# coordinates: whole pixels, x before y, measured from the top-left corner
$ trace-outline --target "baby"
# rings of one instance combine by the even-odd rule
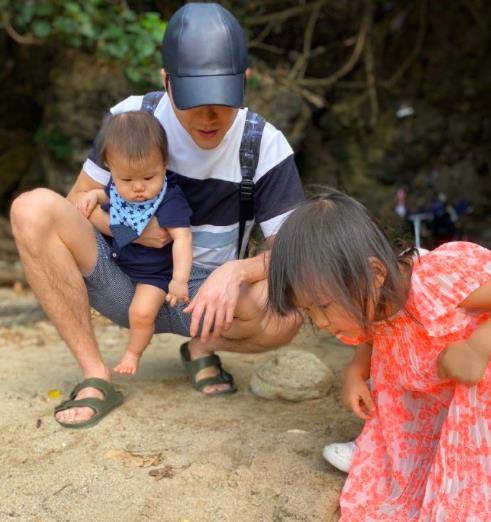
[[[97,138],[98,153],[111,172],[111,179],[105,189],[96,189],[80,193],[75,205],[88,218],[98,203],[110,216],[110,227],[113,237],[104,236],[110,246],[113,259],[137,286],[129,310],[130,338],[125,353],[114,371],[124,374],[135,374],[138,369],[140,358],[154,334],[156,317],[165,302],[174,307],[179,302],[189,302],[188,285],[192,261],[192,238],[190,228],[191,209],[172,175],[165,175],[168,158],[166,134],[159,121],[150,113],[143,111],[133,111],[107,116]],[[134,242],[140,235],[154,215],[161,227],[167,228],[173,242],[161,248],[147,247]]]

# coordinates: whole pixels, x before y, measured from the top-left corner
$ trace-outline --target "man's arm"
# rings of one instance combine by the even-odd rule
[[[77,199],[80,194],[85,193],[91,190],[100,189],[104,190],[104,185],[97,182],[84,171],[82,169],[74,184],[66,197],[72,204],[76,205]],[[109,215],[100,208],[98,205],[89,216],[89,221],[99,230],[106,235],[112,235],[109,225]]]
[[[240,293],[240,287],[245,284],[251,284],[266,279],[270,256],[270,252],[267,250],[251,258],[229,261],[212,272],[184,312],[192,314],[190,329],[190,334],[193,338],[197,335],[202,316],[204,317],[201,333],[201,340],[206,343],[212,329],[214,339],[218,338],[222,332],[230,327],[234,318],[234,313]],[[272,236],[266,240],[267,247],[271,247],[274,237]]]
[[[85,172],[81,170],[74,184],[67,195],[67,199],[74,204],[78,194],[92,190],[97,189],[104,189],[104,185],[97,182]]]

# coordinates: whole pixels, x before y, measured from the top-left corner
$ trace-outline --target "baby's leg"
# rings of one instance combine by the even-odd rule
[[[143,352],[150,342],[155,329],[155,319],[157,315],[164,303],[166,294],[163,290],[153,285],[141,284],[137,284],[135,293],[129,309],[130,337],[128,345],[122,359],[113,370],[119,373],[134,374],[138,370],[139,360]]]

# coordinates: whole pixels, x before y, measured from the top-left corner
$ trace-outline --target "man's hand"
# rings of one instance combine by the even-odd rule
[[[222,331],[226,330],[231,326],[234,316],[234,312],[239,298],[240,288],[243,278],[240,261],[229,261],[214,271],[205,282],[184,312],[192,314],[190,334],[193,338],[197,335],[201,319],[204,318],[200,336],[203,343],[208,340],[211,328],[213,330],[213,338],[217,339]]]
[[[175,307],[179,302],[189,303],[188,282],[179,282],[174,279],[172,279],[169,284],[169,290],[165,300],[171,307]]]
[[[97,190],[91,190],[87,192],[80,192],[76,193],[73,197],[73,202],[76,208],[87,218],[89,217],[98,203],[98,197]]]
[[[348,370],[343,384],[342,395],[342,399],[345,405],[355,413],[360,418],[364,420],[369,420],[374,412],[375,408],[370,391],[363,377],[357,372],[351,372]]]
[[[168,232],[165,228],[160,227],[156,217],[152,217],[147,226],[143,231],[139,238],[134,242],[148,247],[157,248],[161,248],[166,245],[170,243],[172,239]]]
[[[487,357],[483,354],[471,347],[466,340],[452,343],[442,352],[438,358],[437,363],[438,374],[440,378],[446,378],[468,385],[473,385],[480,381],[487,367],[488,361]]]

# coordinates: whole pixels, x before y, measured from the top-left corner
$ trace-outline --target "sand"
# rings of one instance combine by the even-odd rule
[[[223,365],[234,374],[240,390],[233,397],[205,398],[186,383],[177,352],[182,338],[171,335],[156,336],[144,355],[139,375],[129,378],[118,377],[114,380],[126,397],[125,403],[95,427],[87,430],[67,430],[57,424],[52,417],[53,408],[70,390],[80,378],[76,365],[50,323],[42,321],[29,325],[2,327],[0,333],[0,467],[2,474],[0,489],[0,520],[51,521],[158,521],[187,522],[333,521],[338,519],[338,498],[345,476],[324,462],[321,452],[327,442],[350,440],[359,433],[362,424],[340,404],[341,371],[353,351],[306,329],[287,348],[304,349],[318,355],[335,373],[335,384],[326,398],[305,402],[270,401],[254,396],[248,387],[253,367],[268,359],[272,354],[250,355],[222,354]],[[117,362],[128,333],[100,318],[95,321],[97,335],[105,358],[111,364]]]

